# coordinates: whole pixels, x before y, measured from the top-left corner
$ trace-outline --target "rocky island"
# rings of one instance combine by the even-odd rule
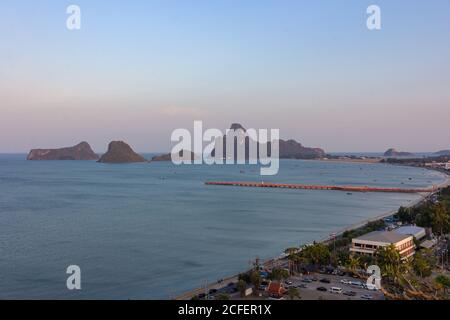
[[[324,150],[320,148],[313,148],[304,146],[300,143],[292,139],[286,140],[279,139],[279,159],[320,159],[326,157],[326,154]],[[241,124],[237,123],[233,123],[229,129],[234,131],[239,130],[246,132],[246,130]],[[245,137],[245,145],[246,159],[248,159],[249,151],[249,137]],[[257,148],[265,148],[269,147],[270,151],[270,142],[268,142],[268,146],[264,143],[257,143]],[[223,145],[223,154],[225,154],[226,148],[226,141],[227,137],[225,134]],[[235,143],[235,156],[237,151],[237,147]],[[212,155],[215,156],[215,150],[213,150]]]
[[[279,141],[280,159],[316,159],[325,157],[327,155],[323,149],[319,148],[304,147],[302,144],[292,139],[286,141],[282,140]]]
[[[155,156],[151,159],[152,163],[154,160],[155,162],[164,161],[172,161],[172,158],[171,153],[169,153],[167,154],[159,155]],[[192,161],[198,158],[192,151],[185,150],[181,150],[179,153],[179,157],[183,157],[184,153],[190,154],[190,160],[192,160]]]
[[[145,158],[133,151],[131,147],[126,143],[122,141],[113,141],[109,143],[107,152],[102,155],[98,162],[103,163],[127,163],[148,162]]]
[[[400,157],[411,156],[415,155],[413,153],[398,151],[396,149],[392,148],[389,148],[384,154],[385,157]]]
[[[82,142],[72,147],[68,147],[56,149],[32,149],[27,156],[27,160],[98,160],[99,158],[97,154],[91,149],[90,145],[86,142]]]

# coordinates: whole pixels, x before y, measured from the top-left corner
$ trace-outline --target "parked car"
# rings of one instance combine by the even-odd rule
[[[349,284],[356,287],[361,288],[363,288],[364,287],[362,282],[358,281],[350,281]]]
[[[300,284],[296,287],[299,288],[307,288],[307,285],[304,283]]]
[[[343,289],[339,287],[332,287],[330,290],[331,293],[335,293],[340,294],[343,292]]]
[[[320,291],[325,292],[328,290],[324,287],[318,287],[317,290]]]
[[[324,278],[319,281],[322,283],[327,283],[328,284],[332,282],[328,279],[326,278],[325,278]]]
[[[356,296],[356,292],[352,291],[345,291],[344,290],[343,295],[350,296]]]
[[[287,285],[291,285],[294,283],[292,281],[288,280],[286,280],[285,283]]]
[[[213,288],[214,289],[210,289],[209,292],[209,294],[213,294],[217,293],[218,290]]]
[[[311,280],[315,282],[319,280],[317,277],[312,277]]]
[[[365,294],[360,297],[363,299],[367,300],[371,300],[374,298],[372,296],[368,294]]]
[[[308,278],[305,278],[301,280],[302,282],[307,283],[311,283],[312,281],[312,280]]]
[[[373,291],[377,291],[378,289],[374,284],[370,284],[370,283],[368,284],[364,284],[364,287],[368,290]]]

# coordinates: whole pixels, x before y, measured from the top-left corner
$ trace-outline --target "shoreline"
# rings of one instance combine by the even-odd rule
[[[239,273],[222,279],[219,281],[212,282],[211,284],[205,283],[205,287],[197,288],[187,291],[173,298],[175,300],[189,300],[193,297],[201,293],[204,293],[212,289],[217,289],[223,286],[224,283],[234,282],[238,281]],[[450,186],[450,174],[439,170],[434,170],[430,168],[426,169],[440,172],[444,178],[443,182],[436,186],[436,191],[425,193],[419,193],[420,198],[407,205],[406,208],[412,208],[424,202],[431,194],[444,188]],[[370,222],[376,221],[394,215],[398,210],[398,209],[383,213],[373,218],[369,218],[346,227],[336,232],[335,233],[336,237],[341,236],[344,232],[360,228]],[[269,265],[273,267],[282,262],[285,257],[280,256],[262,262],[262,265]],[[326,244],[332,240],[329,236],[313,242],[318,243],[322,243]]]
[[[370,222],[376,221],[394,215],[398,210],[399,209],[393,210],[379,215],[375,217],[366,219],[344,228],[336,232],[335,231],[336,236],[342,235],[344,232],[354,230],[364,226],[365,225]],[[407,205],[406,208],[411,208],[416,206],[422,203],[427,197],[435,192],[448,186],[450,186],[450,175],[442,171],[438,171],[443,175],[444,181],[440,184],[436,186],[436,191],[425,193],[418,193],[420,196],[420,198]],[[329,238],[324,238],[317,242],[322,243],[326,242],[330,240]],[[431,170],[433,169],[428,169]]]

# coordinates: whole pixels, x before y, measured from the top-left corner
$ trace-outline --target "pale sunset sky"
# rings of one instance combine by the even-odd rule
[[[390,147],[414,152],[450,149],[450,1],[362,0],[152,0],[148,1],[54,0],[1,0],[0,8],[0,153],[22,153],[38,147],[44,148],[70,146],[85,140],[98,152],[105,151],[110,140],[124,140],[139,152],[169,151],[171,147],[170,134],[176,128],[192,129],[194,120],[203,120],[205,127],[224,130],[234,121],[248,128],[279,128],[281,138],[293,138],[307,146],[321,147],[328,152],[353,152],[384,151]],[[366,26],[366,9],[371,3],[381,7],[382,30],[370,32]],[[66,27],[66,9],[71,3],[81,7],[81,30],[69,31]]]

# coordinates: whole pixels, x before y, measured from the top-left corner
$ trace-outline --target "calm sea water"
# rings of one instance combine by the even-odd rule
[[[249,266],[249,261],[257,256],[264,259],[277,256],[287,247],[312,242],[344,227],[397,208],[418,199],[418,195],[370,193],[352,193],[327,191],[252,189],[203,185],[205,180],[245,180],[260,181],[259,168],[255,166],[176,166],[169,163],[111,165],[92,162],[59,161],[27,162],[24,155],[0,155],[0,298],[75,298],[126,299],[169,298],[184,291],[244,270]],[[422,187],[443,182],[440,173],[420,169],[379,164],[352,164],[309,161],[285,160],[281,164],[278,176],[263,179],[267,181],[319,184]],[[82,272],[82,290],[73,292],[66,289],[66,267],[73,264],[80,265]]]

